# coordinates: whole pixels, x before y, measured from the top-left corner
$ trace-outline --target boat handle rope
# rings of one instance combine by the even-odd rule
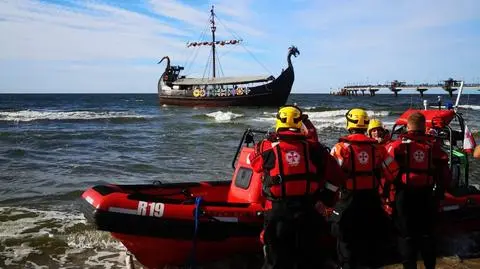
[[[198,228],[200,213],[200,206],[202,201],[202,197],[198,196],[195,199],[194,221],[194,231],[192,241],[192,248],[188,266],[188,268],[193,269],[197,268],[196,267],[196,252],[197,240]]]
[[[253,129],[247,128],[244,132],[240,141],[237,147],[237,149],[231,164],[232,167],[235,171],[236,167],[235,165],[238,155],[242,148],[244,141],[247,145],[247,147],[248,147],[250,143],[255,144],[254,137],[256,132],[257,133],[262,134],[266,136],[270,133],[266,131]]]

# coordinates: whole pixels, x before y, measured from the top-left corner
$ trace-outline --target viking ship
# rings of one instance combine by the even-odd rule
[[[201,106],[209,107],[232,106],[266,106],[277,107],[285,104],[290,94],[294,80],[294,71],[291,60],[292,55],[296,57],[299,53],[298,49],[294,46],[289,47],[287,58],[288,67],[282,71],[280,75],[276,78],[271,75],[229,76],[217,76],[217,67],[218,61],[217,48],[229,45],[241,45],[243,39],[221,40],[216,40],[215,36],[216,28],[216,21],[217,17],[212,6],[210,13],[210,17],[211,41],[187,42],[187,48],[194,48],[206,46],[211,47],[211,55],[212,73],[206,77],[187,77],[180,74],[184,67],[177,65],[171,65],[171,61],[168,56],[164,56],[158,63],[166,62],[166,67],[158,82],[158,93],[159,101],[162,105]]]

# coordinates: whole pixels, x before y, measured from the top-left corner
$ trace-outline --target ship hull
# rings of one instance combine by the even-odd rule
[[[187,94],[168,94],[161,89],[164,83],[160,78],[158,86],[158,95],[160,104],[165,105],[192,106],[214,107],[231,106],[262,106],[276,107],[285,105],[290,94],[294,80],[294,71],[292,65],[282,72],[280,76],[269,83],[249,88],[249,94],[230,96],[216,96],[194,97],[191,93]]]

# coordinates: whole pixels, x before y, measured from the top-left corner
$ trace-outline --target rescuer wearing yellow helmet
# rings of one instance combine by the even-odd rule
[[[388,233],[385,213],[382,208],[382,202],[379,192],[380,181],[382,177],[393,180],[398,172],[398,165],[393,158],[388,156],[385,147],[378,147],[376,140],[365,135],[371,120],[365,110],[361,108],[352,108],[346,114],[346,127],[350,134],[341,138],[331,151],[332,156],[336,159],[338,164],[347,175],[347,181],[345,187],[345,196],[343,192],[339,201],[336,206],[335,210],[338,214],[332,215],[334,236],[337,236],[337,250],[341,268],[356,268],[360,266],[371,266],[376,267],[380,266],[378,259],[383,244],[382,239],[387,238]]]
[[[378,141],[379,144],[383,144],[387,143],[390,139],[389,138],[389,134],[388,130],[384,128],[383,124],[380,120],[376,119],[371,119],[368,126],[367,132],[369,137],[374,139]]]
[[[301,130],[303,117],[303,113],[301,109],[296,106],[291,105],[293,106],[285,106],[280,108],[276,116],[276,124],[275,131],[278,132],[278,131],[291,129],[292,130]]]
[[[333,157],[328,154],[327,148],[318,142],[318,137],[307,137],[306,129],[313,132],[317,136],[315,128],[304,114],[300,108],[294,105],[288,105],[280,108],[276,116],[275,134],[263,140],[256,145],[254,154],[249,157],[253,171],[263,174],[262,183],[263,194],[267,200],[265,206],[265,223],[261,238],[264,244],[265,260],[263,268],[323,268],[324,257],[318,255],[320,247],[318,238],[323,227],[328,227],[324,219],[316,210],[316,206],[321,202],[328,206],[333,206],[336,193],[345,180],[340,169]],[[300,238],[300,244],[296,242],[295,238]],[[329,233],[325,229],[324,233]]]
[[[390,144],[387,149],[390,156],[395,158],[400,164],[400,173],[395,180],[387,183],[394,186],[393,199],[395,207],[392,216],[393,224],[397,228],[398,238],[397,245],[404,268],[417,268],[417,258],[420,253],[425,267],[422,268],[431,269],[436,268],[436,261],[437,253],[435,249],[438,205],[445,197],[445,189],[452,184],[452,175],[448,164],[449,157],[435,137],[426,133],[426,117],[421,110],[410,113],[407,119],[407,132],[399,135],[398,139]]]
[[[365,133],[365,132],[368,128],[369,121],[369,117],[366,111],[362,109],[358,108],[355,108],[348,111],[345,116],[346,116],[347,130],[351,133]]]

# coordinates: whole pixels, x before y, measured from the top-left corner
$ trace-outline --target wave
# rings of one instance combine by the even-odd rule
[[[480,110],[480,105],[459,105],[458,107],[460,108],[474,110]],[[429,107],[434,109],[438,108],[438,105],[429,105]],[[444,105],[441,106],[442,109],[446,109],[446,106]]]
[[[318,129],[331,128],[343,128],[345,125],[345,114],[349,111],[345,109],[343,110],[330,110],[317,112],[313,111],[310,111],[306,113],[311,121]],[[275,117],[276,113],[268,112],[263,112],[263,116],[252,119],[252,121],[259,122],[266,122],[274,124]],[[388,116],[392,113],[389,111],[379,111],[367,110],[367,112],[371,118],[383,118]]]
[[[124,260],[124,247],[107,233],[94,230],[79,211],[62,211],[37,209],[22,207],[0,207],[0,244],[4,247],[0,249],[0,255],[6,263],[16,268],[44,268],[45,260],[49,260],[49,266],[64,268],[74,266],[84,268],[88,266],[107,268],[115,268],[121,265]],[[79,264],[78,260],[83,261]]]
[[[0,121],[12,122],[16,122],[49,121],[80,121],[103,120],[111,120],[115,122],[120,122],[140,120],[145,120],[153,117],[154,116],[138,115],[132,112],[112,111],[99,112],[89,111],[46,111],[24,110],[11,112],[0,112]]]
[[[204,114],[208,117],[214,118],[216,122],[228,122],[232,120],[233,119],[239,118],[244,116],[244,114],[237,114],[229,111],[225,112],[221,111],[217,111],[215,112]]]
[[[474,110],[480,110],[480,105],[459,105],[460,108],[462,108]]]

